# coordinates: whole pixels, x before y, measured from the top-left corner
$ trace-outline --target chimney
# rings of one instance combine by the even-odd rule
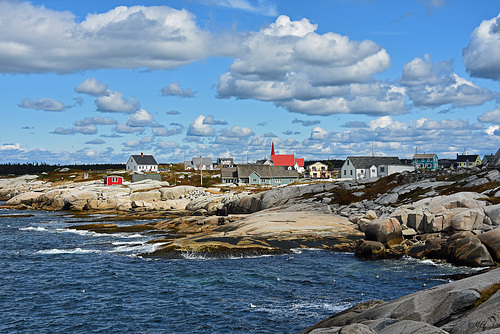
[[[272,142],[272,147],[271,156],[275,155],[274,142]]]
[[[143,152],[141,152],[141,156],[143,156]]]

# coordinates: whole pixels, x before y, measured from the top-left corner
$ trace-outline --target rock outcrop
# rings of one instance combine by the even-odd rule
[[[384,304],[379,301],[367,302],[344,311],[325,320],[302,332],[314,334],[323,333],[496,333],[500,332],[500,268],[488,272],[414,293]]]

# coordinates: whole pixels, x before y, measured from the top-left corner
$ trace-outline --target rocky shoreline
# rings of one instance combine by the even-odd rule
[[[187,186],[171,187],[165,182],[151,181],[108,187],[97,181],[68,183],[56,186],[38,180],[34,176],[0,179],[0,198],[6,201],[2,208],[46,210],[63,210],[84,216],[102,212],[94,225],[91,218],[83,219],[88,223],[69,227],[106,233],[129,232],[154,233],[158,236],[152,242],[161,245],[155,252],[143,255],[154,257],[177,257],[184,252],[204,253],[215,257],[263,254],[277,254],[289,252],[296,248],[314,248],[354,252],[358,256],[371,259],[397,258],[405,255],[421,259],[430,259],[475,267],[495,267],[500,262],[500,173],[498,169],[476,168],[452,172],[424,173],[406,173],[375,180],[296,184],[264,191],[223,192],[216,188],[207,189]],[[376,301],[354,307],[311,328],[304,333],[474,333],[478,332],[493,333],[489,328],[499,328],[500,273],[498,269],[485,274],[416,293],[386,304]],[[111,221],[149,219],[154,222],[118,227]],[[481,298],[488,301],[477,304]],[[491,292],[487,299],[482,295]]]
[[[396,258],[405,255],[421,259],[434,259],[461,265],[480,267],[495,266],[500,259],[500,173],[498,169],[476,168],[452,172],[428,173],[405,173],[375,180],[304,183],[262,191],[223,192],[217,188],[199,188],[191,186],[170,187],[168,183],[149,180],[117,186],[104,186],[101,181],[73,182],[55,185],[37,180],[36,176],[0,179],[0,199],[6,200],[4,208],[47,210],[64,210],[80,214],[101,213],[131,219],[140,215],[162,220],[147,228],[171,231],[174,236],[168,240],[160,239],[165,245],[153,255],[164,256],[180,252],[201,252],[219,254],[226,252],[259,252],[263,254],[289,251],[294,248],[309,247],[355,252],[357,256],[371,259]]]

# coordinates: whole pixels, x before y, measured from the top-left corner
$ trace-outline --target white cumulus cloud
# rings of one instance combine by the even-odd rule
[[[101,96],[96,99],[96,105],[98,111],[107,112],[130,113],[136,112],[139,108],[139,102],[132,96],[128,100],[123,97],[123,93],[115,91],[108,91],[108,96]]]
[[[209,124],[205,124],[204,121],[205,117],[204,115],[200,115],[190,124],[188,128],[187,133],[188,136],[203,137],[209,137],[214,136],[215,132],[215,128],[214,130]]]
[[[24,108],[39,110],[50,111],[63,111],[70,107],[65,105],[61,102],[53,99],[43,99],[45,98],[34,99],[24,98],[18,106]]]
[[[498,56],[500,53],[500,13],[498,16],[489,20],[485,20],[471,33],[471,40],[466,48],[463,49],[462,53],[465,66],[470,75],[474,77],[489,78],[489,79],[500,80],[500,57]]]
[[[183,89],[181,88],[179,83],[175,82],[173,82],[166,86],[161,89],[161,94],[164,96],[176,96],[190,98],[194,97],[194,92],[189,88]]]
[[[103,83],[95,78],[86,78],[81,84],[76,87],[75,86],[75,91],[79,93],[86,94],[98,97],[108,95],[108,85]]]
[[[79,22],[73,13],[66,11],[58,11],[20,1],[0,1],[0,12],[0,72],[9,73],[58,72],[69,72],[92,69],[111,68],[125,68],[172,69],[205,58],[211,44],[211,35],[197,26],[194,15],[186,10],[178,10],[165,6],[148,7],[144,6],[120,6],[106,12],[88,14],[84,20]]]

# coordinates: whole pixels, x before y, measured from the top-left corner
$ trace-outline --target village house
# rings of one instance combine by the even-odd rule
[[[359,156],[349,156],[343,164],[341,171],[341,178],[347,178],[359,180],[361,179],[379,177],[384,177],[395,173],[399,173],[405,171],[413,171],[414,167],[410,165],[405,165],[396,157],[381,157]]]
[[[158,164],[155,159],[152,155],[145,155],[142,153],[139,155],[131,155],[126,164],[126,170],[136,172],[158,172]]]
[[[307,166],[305,172],[305,177],[313,179],[330,179],[331,177],[331,173],[328,169],[328,165],[325,164],[320,162],[316,162],[312,164]]]
[[[288,168],[283,166],[259,165],[255,164],[245,164],[234,167],[222,168],[221,173],[222,183],[241,183],[257,185],[268,185],[275,186],[288,184],[297,180],[298,178],[298,174],[297,170]]]
[[[461,155],[457,154],[456,165],[458,167],[471,167],[476,166],[482,164],[482,162],[478,154],[470,155]]]
[[[273,141],[272,146],[270,160],[271,160],[274,166],[283,166],[292,168],[296,170],[300,173],[304,173],[304,159],[302,158],[295,158],[293,154],[291,155],[275,154],[274,142]]]
[[[200,157],[198,158],[193,158],[192,161],[185,161],[184,163],[186,171],[187,170],[213,170],[214,166],[211,158],[206,158]]]
[[[412,163],[416,169],[414,170],[424,170],[422,169],[430,170],[434,170],[438,169],[438,156],[435,154],[416,154],[413,156]]]
[[[232,158],[217,158],[217,162],[216,164],[219,168],[228,167],[233,167],[234,165],[234,159]]]

